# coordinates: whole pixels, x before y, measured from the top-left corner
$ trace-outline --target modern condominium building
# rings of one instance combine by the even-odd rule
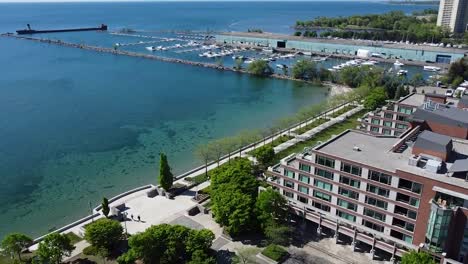
[[[468,30],[468,0],[441,0],[440,3],[437,24],[439,26],[445,27],[449,29],[453,32],[460,33],[464,32]]]
[[[325,227],[334,230],[335,234],[351,237],[353,244],[360,242],[370,245],[373,253],[377,249],[389,252],[394,260],[410,249],[426,250],[443,263],[468,263],[468,140],[446,135],[442,132],[458,129],[457,124],[435,132],[421,120],[416,123],[412,122],[414,115],[421,108],[405,112],[405,122],[411,123],[411,128],[399,136],[375,135],[361,131],[348,130],[317,146],[285,158],[278,164],[269,168],[267,173],[269,183],[285,196],[296,213],[319,225],[318,232]],[[462,112],[467,115],[466,111],[456,108],[450,110]],[[393,115],[398,115],[399,109],[395,108]],[[424,111],[432,111],[428,108]]]

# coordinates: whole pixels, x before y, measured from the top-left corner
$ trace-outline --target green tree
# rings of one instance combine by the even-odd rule
[[[242,59],[238,58],[235,60],[235,64],[234,69],[239,70],[241,70],[242,69],[243,61]]]
[[[255,248],[251,247],[241,247],[243,248],[236,249],[236,255],[233,259],[233,263],[236,264],[256,264],[255,257],[258,252],[259,251]]]
[[[210,247],[214,236],[212,232],[208,230],[193,230],[183,226],[178,225],[160,224],[162,225],[152,226],[144,231],[130,237],[129,242],[129,250],[122,259],[122,261],[137,259],[141,259],[146,264],[172,264],[185,263],[190,260],[199,261],[201,256],[207,256]],[[204,264],[204,262],[193,262],[198,263]]]
[[[163,153],[161,153],[160,156],[160,165],[159,178],[159,182],[162,188],[166,191],[167,191],[172,187],[174,178],[167,160],[167,156]]]
[[[387,95],[384,88],[380,87],[381,88],[376,88],[372,90],[368,96],[364,99],[364,107],[369,110],[373,110],[385,104],[385,102],[387,99]]]
[[[275,244],[287,246],[290,243],[291,239],[292,229],[288,226],[284,225],[280,225],[270,224],[265,228],[264,232],[270,244]]]
[[[66,236],[59,233],[51,233],[44,238],[42,242],[40,242],[39,246],[36,252],[37,254],[38,260],[42,263],[60,264],[64,256],[70,256],[71,252],[75,247],[71,244],[71,240]]]
[[[413,250],[403,255],[401,260],[401,264],[437,264],[434,260],[428,253],[424,252],[418,252]]]
[[[267,76],[272,74],[273,72],[273,70],[267,61],[261,60],[256,60],[249,64],[248,68],[248,72],[254,75],[263,76]]]
[[[85,226],[85,238],[96,250],[100,251],[104,251],[110,253],[117,245],[122,237],[123,233],[123,229],[120,223],[117,221],[105,218],[101,218]]]
[[[260,164],[264,167],[268,166],[274,159],[275,157],[275,152],[272,146],[268,145],[267,146],[263,146],[254,151],[254,156]]]
[[[105,217],[108,217],[110,211],[108,199],[104,197],[101,205],[102,209],[102,211]]]
[[[415,88],[417,88],[424,85],[425,83],[423,75],[421,73],[417,73],[413,75],[410,81],[410,85],[411,85]]]
[[[215,264],[216,262],[216,261],[213,257],[209,256],[206,252],[200,250],[196,250],[192,255],[192,256],[191,260],[186,264]]]
[[[296,79],[300,79],[309,80],[315,79],[319,77],[319,73],[318,73],[316,65],[314,62],[307,60],[300,60],[293,66],[292,71],[292,77]]]
[[[205,166],[205,174],[207,178],[208,176],[208,162],[210,162],[213,158],[214,160],[214,155],[212,151],[213,149],[207,144],[200,144],[202,145],[198,145],[195,151],[195,154],[198,158],[204,162]]]
[[[23,234],[19,233],[12,233],[5,236],[0,245],[0,253],[10,257],[11,259],[15,259],[16,256],[20,262],[21,260],[22,262],[21,256],[21,252],[30,245],[33,241],[31,238]]]
[[[285,198],[277,191],[276,191],[271,188],[268,188],[264,191],[260,192],[257,198],[255,206],[255,210],[257,217],[258,221],[263,229],[270,225],[279,225],[284,223],[287,218],[287,202]]]

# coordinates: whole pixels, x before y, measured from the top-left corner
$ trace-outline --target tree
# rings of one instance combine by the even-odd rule
[[[275,244],[287,246],[290,243],[292,230],[289,226],[283,225],[279,225],[271,224],[266,227],[264,231],[265,235],[268,239],[269,244]]]
[[[292,74],[293,78],[298,79],[310,80],[315,79],[319,77],[316,65],[314,62],[307,60],[300,60],[293,66],[292,70]]]
[[[105,217],[107,218],[109,214],[110,211],[108,199],[104,197],[101,205],[102,207],[102,211]]]
[[[117,221],[105,218],[101,218],[85,226],[85,238],[96,250],[100,251],[104,251],[110,253],[117,245],[122,237],[123,233],[123,229],[120,223]]]
[[[208,144],[202,144],[197,147],[195,151],[195,155],[201,160],[204,162],[205,166],[205,176],[208,177],[208,162],[212,160],[214,157],[212,150],[209,146]]]
[[[201,230],[193,230],[183,226],[177,225],[162,224],[160,225],[152,226],[144,231],[129,238],[129,250],[122,259],[122,261],[137,259],[141,259],[146,264],[172,264],[185,263],[190,260],[194,260],[193,264],[211,264],[211,262],[200,262],[202,257],[208,256],[208,252],[214,238],[214,234],[210,231],[205,229]]]
[[[425,83],[423,75],[421,73],[417,73],[413,75],[410,81],[410,84],[415,88],[422,86]]]
[[[288,208],[286,199],[279,192],[274,190],[271,188],[267,188],[266,190],[259,193],[255,206],[255,212],[257,216],[258,221],[264,230],[268,225],[279,225],[284,223],[287,218],[287,212]]]
[[[387,95],[383,87],[379,87],[381,88],[376,88],[372,90],[368,96],[364,99],[364,107],[369,110],[373,110],[385,104],[385,102],[387,99]]]
[[[273,70],[267,61],[261,60],[256,60],[249,64],[248,68],[248,72],[254,75],[263,76],[267,76],[272,74],[273,72]]]
[[[162,188],[166,191],[167,191],[172,187],[174,178],[167,160],[167,156],[163,153],[161,153],[160,156],[160,167],[159,178],[159,182]]]
[[[406,253],[402,256],[401,263],[402,264],[437,264],[434,260],[428,253],[424,252],[419,252],[412,250],[411,251]]]
[[[66,236],[59,233],[52,233],[47,235],[39,245],[37,251],[37,256],[41,264],[42,263],[49,263],[60,264],[64,256],[70,256],[71,252],[75,247],[71,244],[71,240]]]
[[[23,234],[19,233],[12,233],[5,236],[0,245],[0,252],[8,256],[12,259],[16,259],[14,258],[17,257],[19,261],[22,261],[21,256],[21,252],[30,245],[33,241],[31,238]]]
[[[192,258],[191,259],[187,264],[215,264],[216,262],[216,260],[212,257],[208,256],[208,254],[203,251],[199,250],[197,250],[192,254]]]
[[[275,156],[275,152],[272,146],[268,145],[269,146],[263,146],[259,148],[254,152],[254,156],[261,165],[265,167],[267,166],[274,160]]]

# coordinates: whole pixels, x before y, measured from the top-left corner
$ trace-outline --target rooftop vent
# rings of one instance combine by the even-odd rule
[[[354,145],[353,150],[358,152],[362,150],[357,146],[355,146]]]
[[[440,108],[440,104],[432,101],[430,100],[426,101],[423,105],[423,109],[426,110],[431,111],[438,110]]]

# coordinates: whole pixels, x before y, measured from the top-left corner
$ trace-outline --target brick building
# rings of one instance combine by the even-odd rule
[[[409,123],[421,108],[404,102],[415,99],[406,97],[393,106],[391,110],[385,109],[383,114],[391,112],[394,117],[400,115],[400,109],[407,106],[408,112],[403,113],[410,128],[398,136],[378,135],[361,131],[348,130],[324,143],[300,153],[285,158],[267,171],[268,182],[287,198],[291,207],[299,214],[319,225],[319,233],[323,227],[333,230],[336,234],[348,236],[355,243],[364,243],[370,245],[372,254],[376,249],[388,252],[395,260],[410,249],[426,250],[443,263],[468,263],[468,140],[464,137],[453,137],[453,131],[457,131],[458,126],[440,129],[436,126],[426,124],[427,120],[419,120],[419,123]],[[464,110],[452,107],[458,114],[467,113]]]

